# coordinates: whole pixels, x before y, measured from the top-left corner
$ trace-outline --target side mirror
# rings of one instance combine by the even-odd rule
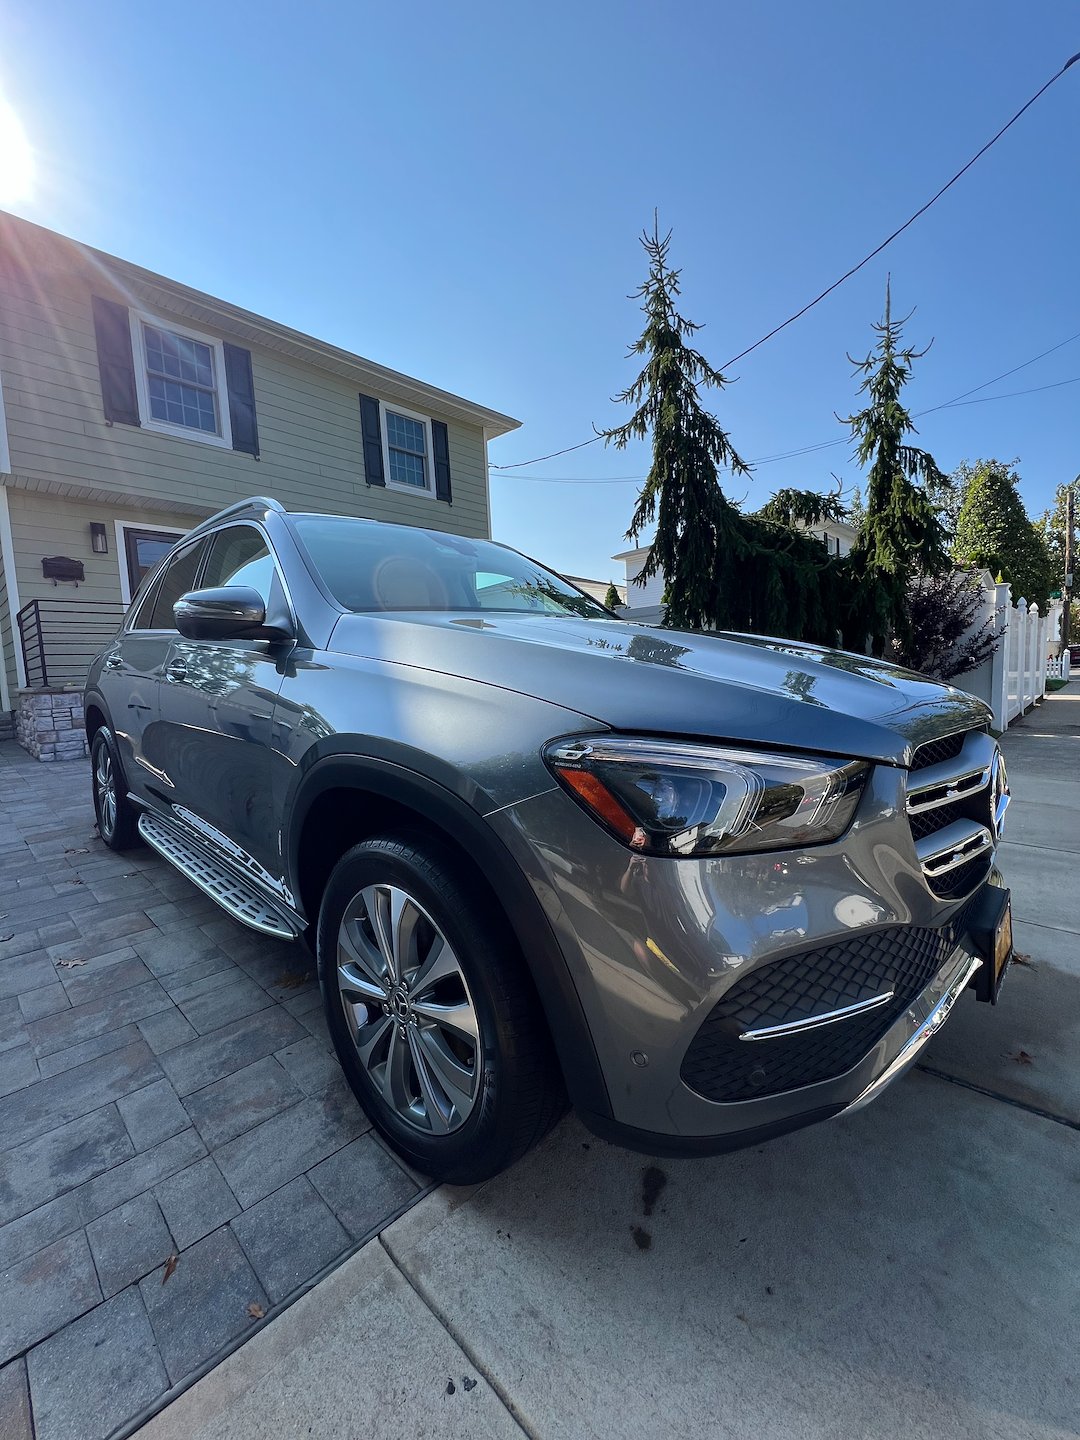
[[[173,606],[174,620],[181,635],[191,639],[252,640],[258,639],[281,640],[294,638],[287,623],[268,623],[264,602],[258,591],[247,586],[224,586],[189,592],[181,596]]]

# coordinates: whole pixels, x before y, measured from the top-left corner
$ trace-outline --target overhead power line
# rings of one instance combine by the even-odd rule
[[[959,408],[967,405],[987,403],[1046,391],[1080,382],[1079,376],[1021,390],[972,399],[980,391],[1022,370],[1080,338],[1079,331],[1052,347],[987,381],[966,391],[947,401],[913,413],[912,418],[919,418],[949,408]],[[849,436],[839,436],[831,439],[752,459],[747,462],[752,468],[796,458],[851,442]],[[610,477],[546,476],[517,476],[513,478],[540,483],[567,484],[614,484],[644,481],[646,475]]]
[[[750,354],[810,311],[880,254],[924,214],[985,155],[1067,70],[1080,60],[1080,51],[1067,60],[983,146],[926,202],[872,250],[831,284],[787,318],[723,364],[720,370],[725,370]],[[495,470],[506,470],[522,468],[592,445],[604,437],[599,435],[541,457],[489,467]]]
[[[751,353],[807,313],[875,258],[922,216],[969,170],[973,167],[1070,67],[1080,59],[1079,52],[1067,60],[1060,70],[1051,76],[1040,88],[935,194],[871,251],[814,298],[759,339],[726,362],[720,369],[726,369]]]

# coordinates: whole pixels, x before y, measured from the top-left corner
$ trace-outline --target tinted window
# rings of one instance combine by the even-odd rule
[[[405,526],[384,525],[351,518],[295,516],[292,523],[329,591],[344,608],[353,611],[501,611],[611,618],[607,611],[556,575],[514,551],[494,543]]]
[[[132,605],[132,618],[129,628],[142,630],[150,628],[153,608],[156,595],[156,585],[151,578],[143,583]]]
[[[202,588],[221,586],[246,586],[254,588],[262,597],[264,604],[268,604],[274,571],[273,559],[260,533],[249,526],[234,526],[218,532],[212,539],[210,552],[201,583]]]
[[[193,588],[199,562],[205,550],[205,541],[201,541],[179,552],[167,565],[158,584],[150,621],[150,629],[176,629],[172,606],[180,596]]]

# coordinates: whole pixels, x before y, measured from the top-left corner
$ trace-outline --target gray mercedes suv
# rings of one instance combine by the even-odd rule
[[[490,1176],[522,1154],[571,1101],[595,1132],[654,1154],[710,1153],[759,1141],[863,1105],[909,1065],[966,988],[992,1002],[1011,954],[1010,899],[994,863],[1009,787],[985,706],[969,695],[860,655],[754,636],[690,634],[626,623],[540,565],[497,543],[358,519],[286,512],[273,500],[253,499],[216,514],[181,540],[136,594],[120,631],[92,664],[84,702],[101,839],[117,850],[143,839],[243,924],[314,950],[330,1032],[349,1083],[380,1133],[418,1170],[459,1183]]]

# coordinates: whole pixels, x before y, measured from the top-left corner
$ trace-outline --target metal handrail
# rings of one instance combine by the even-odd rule
[[[120,602],[50,597],[31,600],[20,609],[16,618],[27,686],[34,688],[82,683],[92,659],[105,642],[119,630],[126,609]]]

